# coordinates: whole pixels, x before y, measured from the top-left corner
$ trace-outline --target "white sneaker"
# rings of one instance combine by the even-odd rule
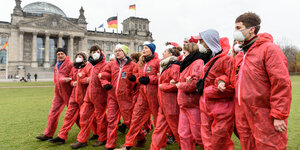
[[[120,148],[116,148],[113,150],[126,150],[126,148],[127,147],[123,146]]]

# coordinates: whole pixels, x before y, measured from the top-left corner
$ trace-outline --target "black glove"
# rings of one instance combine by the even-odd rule
[[[112,89],[112,85],[108,84],[107,83],[104,87],[104,89],[108,91],[108,90]]]
[[[135,75],[131,75],[129,78],[130,81],[135,82],[136,80],[136,79]]]
[[[143,77],[145,76],[139,78],[139,82],[142,84],[147,85],[150,81],[149,77]]]

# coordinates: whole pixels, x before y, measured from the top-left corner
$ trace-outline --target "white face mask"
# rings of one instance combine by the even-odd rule
[[[235,30],[233,34],[234,40],[236,40],[240,42],[246,41],[244,40],[247,38],[245,37],[249,34],[250,30],[246,33],[246,35],[243,35],[242,31],[243,33],[244,30],[248,30],[247,29],[246,27],[246,29],[242,30]],[[253,28],[251,27],[249,28],[248,28],[249,29]]]
[[[82,58],[78,57],[77,57],[75,61],[77,63],[78,63],[82,62]]]
[[[206,48],[201,44],[199,44],[199,52],[202,53],[207,53],[208,49]]]
[[[233,49],[235,49],[233,50],[237,53],[242,50],[240,46],[242,45],[239,44],[235,44]]]
[[[96,52],[96,53],[93,54],[93,58],[94,60],[98,60],[100,56],[100,54]]]

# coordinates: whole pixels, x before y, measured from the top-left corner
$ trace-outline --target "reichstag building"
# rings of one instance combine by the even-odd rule
[[[142,50],[142,45],[144,41],[153,41],[152,34],[149,30],[149,20],[144,18],[130,17],[122,21],[123,29],[120,33],[92,30],[87,30],[86,16],[84,14],[84,9],[81,7],[79,11],[79,18],[70,18],[59,8],[52,4],[44,2],[37,2],[31,3],[21,8],[21,0],[15,0],[16,4],[11,15],[11,22],[0,21],[0,75],[1,79],[5,79],[9,75],[18,75],[19,77],[26,76],[27,73],[38,74],[39,78],[53,78],[53,68],[56,62],[56,58],[55,51],[57,47],[63,47],[68,50],[68,54],[73,61],[75,54],[79,51],[87,51],[94,44],[98,44],[104,51],[108,58],[112,54],[118,38],[118,43],[129,45],[130,53]],[[7,41],[7,46],[4,46]]]

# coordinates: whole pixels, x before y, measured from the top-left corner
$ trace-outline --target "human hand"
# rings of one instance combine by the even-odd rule
[[[274,124],[275,130],[281,132],[285,132],[287,130],[287,126],[284,120],[281,120],[274,118]]]
[[[218,87],[217,87],[219,91],[224,92],[226,90],[225,83],[224,81],[220,80],[218,83]]]

